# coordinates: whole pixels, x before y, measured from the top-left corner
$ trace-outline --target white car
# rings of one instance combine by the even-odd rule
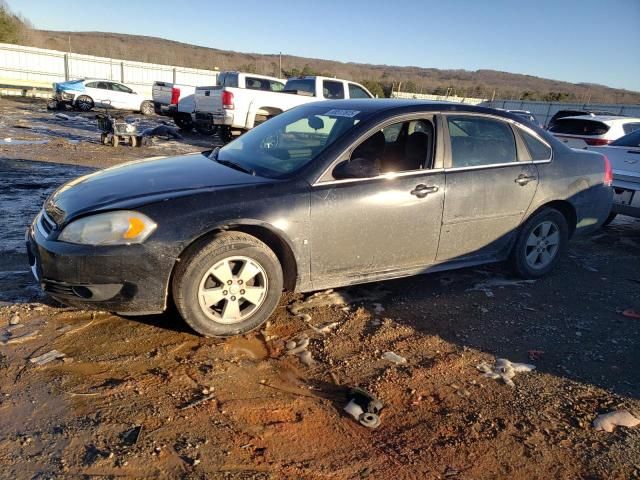
[[[147,96],[137,93],[131,88],[121,83],[110,80],[88,79],[82,79],[53,84],[54,98],[59,105],[67,104],[82,111],[89,111],[96,107],[110,106],[114,108],[139,112],[145,115],[150,115],[154,113],[154,106],[152,100]]]
[[[611,213],[605,224],[610,223],[617,214],[622,214],[640,218],[640,128],[604,147],[590,147],[586,149],[596,151],[604,155],[609,159],[612,167],[613,179],[612,186],[614,191],[613,206]]]
[[[571,148],[584,148],[588,146],[602,146],[607,145],[621,137],[634,131],[640,128],[640,118],[636,118],[621,116],[595,115],[585,115],[560,118],[553,123],[549,130],[554,136]]]

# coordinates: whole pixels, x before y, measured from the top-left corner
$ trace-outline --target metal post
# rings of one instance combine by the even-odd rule
[[[63,58],[64,62],[64,71],[65,81],[69,81],[70,80],[69,75],[69,56],[68,54],[64,54]]]
[[[120,79],[121,83],[125,83],[124,63],[125,62],[120,62],[120,68],[121,72]]]
[[[282,54],[283,53],[279,52],[279,78],[282,78]]]
[[[172,70],[172,82],[173,84],[177,83],[177,76],[176,69],[175,66]]]

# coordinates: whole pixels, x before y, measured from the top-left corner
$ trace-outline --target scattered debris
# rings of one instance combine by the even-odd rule
[[[353,388],[349,390],[349,402],[345,405],[344,410],[362,425],[368,428],[377,428],[381,422],[379,417],[379,413],[384,405],[370,393],[358,388]]]
[[[30,362],[38,365],[39,366],[46,364],[54,360],[62,358],[66,356],[65,354],[57,350],[52,350],[48,352],[39,356],[30,358]]]
[[[472,291],[480,291],[484,292],[487,297],[493,297],[494,295],[492,288],[502,288],[508,286],[523,286],[526,284],[531,284],[536,282],[536,280],[511,280],[501,277],[491,279],[477,283],[471,288],[466,290],[467,292]]]
[[[69,120],[70,118],[69,116],[63,113],[56,113],[54,116],[59,119],[64,120]]]
[[[374,313],[378,315],[384,312],[385,310],[381,303],[373,303],[374,311]]]
[[[622,426],[631,428],[640,424],[640,420],[634,416],[627,410],[619,410],[600,415],[593,421],[593,426],[596,430],[600,431],[613,432],[616,426]]]
[[[0,341],[0,345],[5,345],[20,344],[37,338],[41,335],[38,330],[37,330],[24,334],[20,336],[11,336],[11,338]]]
[[[185,410],[196,406],[202,404],[215,398],[215,394],[209,394],[196,399],[189,402],[180,407],[180,410]]]
[[[534,361],[539,359],[543,356],[545,352],[542,350],[529,350],[527,353],[530,360]]]
[[[294,355],[298,356],[298,357],[302,363],[308,366],[312,365],[314,361],[311,354],[307,349],[310,341],[306,335],[300,335],[297,339],[288,341],[285,345],[287,349],[287,354]]]
[[[162,137],[168,140],[173,139],[179,140],[183,140],[183,136],[178,133],[177,129],[170,127],[166,125],[160,125],[153,128],[148,128],[142,131],[141,136],[144,137]]]
[[[536,367],[530,364],[518,363],[512,362],[507,359],[502,358],[498,358],[493,367],[484,362],[475,367],[487,377],[494,379],[501,379],[509,386],[514,387],[515,385],[512,379],[517,373],[521,373],[533,371]]]
[[[398,364],[405,364],[407,363],[407,359],[391,351],[386,351],[388,352],[383,353],[382,358],[391,362]]]
[[[121,439],[123,443],[127,446],[132,446],[136,444],[139,440],[142,429],[142,425],[137,425],[121,434]]]
[[[622,312],[622,315],[628,318],[640,319],[640,313],[631,308],[627,309]]]
[[[11,325],[16,325],[20,323],[20,317],[17,313],[10,318],[9,323]]]

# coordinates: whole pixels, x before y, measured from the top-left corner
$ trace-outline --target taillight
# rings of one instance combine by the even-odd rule
[[[584,138],[584,140],[588,145],[593,146],[597,146],[608,145],[613,140],[602,139],[598,139]]]
[[[178,104],[180,96],[180,89],[176,87],[173,87],[171,91],[171,104]]]
[[[604,185],[609,186],[611,186],[613,181],[613,173],[611,164],[607,156],[605,155],[604,154],[605,167],[605,171],[603,181]]]
[[[225,90],[223,90],[221,95],[222,101],[222,107],[225,109],[234,109],[234,97],[233,93]]]

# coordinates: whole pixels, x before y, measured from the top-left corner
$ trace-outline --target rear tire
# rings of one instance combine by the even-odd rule
[[[174,303],[186,323],[197,332],[204,336],[221,337],[243,334],[256,328],[266,321],[276,308],[283,288],[283,275],[281,266],[274,252],[265,244],[253,236],[239,232],[226,232],[218,235],[211,240],[206,240],[195,244],[178,263],[171,286]]]
[[[155,112],[154,106],[152,102],[150,101],[143,101],[140,107],[140,111],[142,115],[153,115]]]
[[[130,136],[130,146],[132,147],[136,147],[137,145],[137,140],[136,136]]]
[[[511,253],[510,262],[514,270],[520,277],[530,279],[542,277],[554,268],[566,250],[568,239],[568,226],[566,218],[557,210],[550,208],[545,208],[528,219],[521,228],[518,237]]]
[[[213,135],[214,131],[215,131],[215,127],[211,126],[207,126],[200,124],[196,123],[195,128],[198,133],[202,135],[209,136]]]
[[[604,222],[602,226],[604,227],[609,225],[617,216],[617,213],[613,212],[611,212],[608,216],[606,220]]]
[[[178,114],[174,117],[174,121],[180,130],[186,132],[190,132],[193,128],[194,124],[191,115],[187,114]]]

